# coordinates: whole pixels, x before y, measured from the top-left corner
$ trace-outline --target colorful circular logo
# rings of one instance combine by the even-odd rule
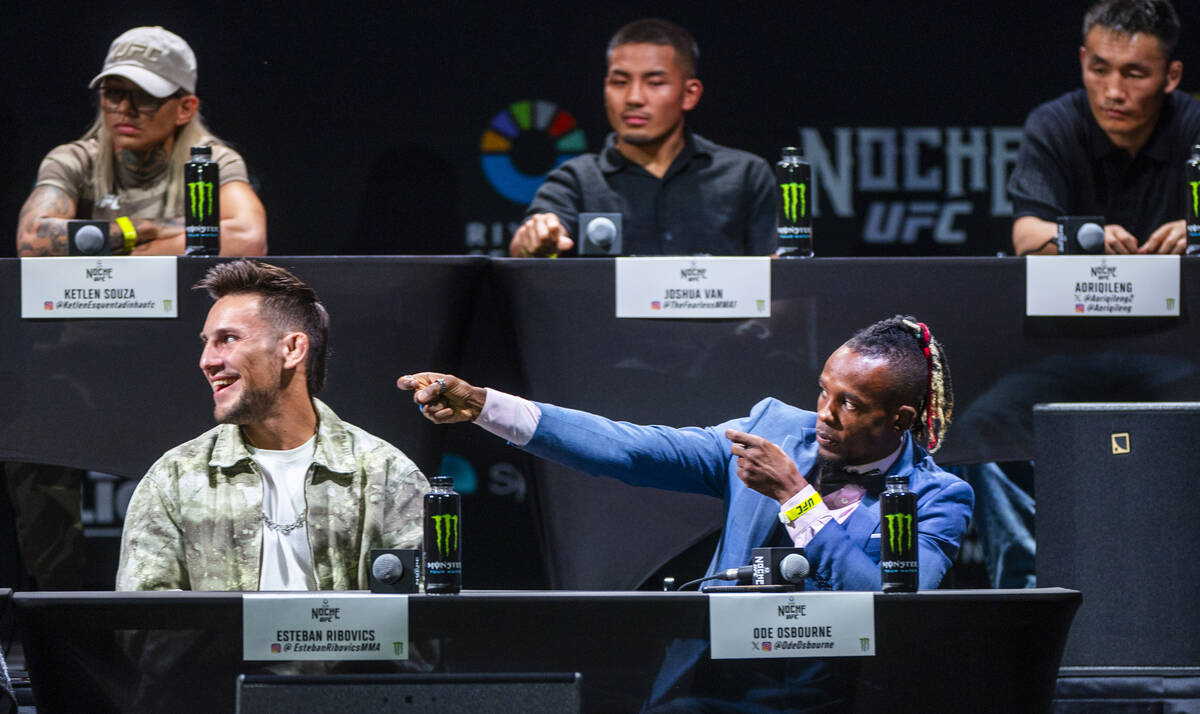
[[[574,117],[551,102],[542,100],[519,100],[495,115],[483,133],[480,144],[482,169],[492,187],[510,201],[523,205],[529,204],[538,189],[552,170],[568,160],[586,151],[586,140]]]

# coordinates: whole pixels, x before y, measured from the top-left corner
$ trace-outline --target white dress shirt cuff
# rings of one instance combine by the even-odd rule
[[[539,408],[532,401],[486,387],[486,399],[479,415],[474,421],[477,425],[493,434],[505,439],[515,445],[523,446],[529,442],[537,428],[542,414]]]
[[[834,518],[833,512],[822,501],[786,525],[786,531],[796,547],[806,547],[824,525]],[[781,506],[781,513],[797,506],[817,493],[814,487],[810,484],[792,497]]]

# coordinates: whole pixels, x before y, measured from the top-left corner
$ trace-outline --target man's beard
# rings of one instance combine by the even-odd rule
[[[218,422],[224,424],[249,425],[263,422],[272,412],[278,400],[280,389],[276,386],[267,388],[245,388],[242,395],[228,410],[224,415],[215,413],[214,416]]]

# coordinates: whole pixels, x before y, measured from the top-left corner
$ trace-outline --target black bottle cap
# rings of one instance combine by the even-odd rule
[[[800,158],[803,156],[803,152],[797,147],[788,146],[782,148],[782,159],[793,158]]]
[[[212,154],[212,146],[193,146],[190,150],[190,155],[193,157],[200,157],[211,158]]]
[[[429,479],[432,487],[441,487],[452,488],[454,484],[453,476],[439,475]]]
[[[886,476],[885,485],[902,485],[907,486],[910,480],[908,475],[900,474],[891,474]]]

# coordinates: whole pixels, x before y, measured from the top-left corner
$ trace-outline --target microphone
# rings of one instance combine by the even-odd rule
[[[597,212],[584,212],[579,214],[579,255],[620,255],[622,251],[622,214],[610,212],[601,213]]]
[[[1103,253],[1104,241],[1103,216],[1059,216],[1057,220],[1058,232],[1054,239],[1056,243],[1060,254],[1085,254]]]
[[[686,583],[678,588],[681,590],[691,585],[710,580],[729,580],[745,583],[752,587],[766,585],[790,585],[803,590],[804,581],[810,570],[810,564],[804,554],[804,548],[788,547],[762,547],[753,549],[751,564],[723,570],[706,577]]]
[[[419,580],[418,575],[420,568],[419,550],[383,549],[372,549],[370,553],[369,588],[372,593],[418,593]]]
[[[739,567],[727,569],[711,576],[707,579],[714,579],[740,581],[744,580],[748,581],[752,576],[755,565],[747,565]]]
[[[759,563],[727,569],[710,577],[714,579],[742,581],[749,581],[755,578],[756,569],[760,574],[764,582],[756,582],[752,584],[780,584],[785,583],[798,584],[802,582],[810,570],[810,564],[804,556],[798,553],[789,553],[779,561],[777,577],[772,578],[770,572],[764,572],[763,566]]]
[[[1102,252],[1104,244],[1104,230],[1102,226],[1092,222],[1089,222],[1082,225],[1078,230],[1076,235],[1079,245],[1085,252],[1092,253]]]
[[[794,553],[785,556],[780,563],[779,568],[780,575],[784,581],[795,584],[801,584],[810,571],[810,562],[802,555]]]
[[[606,251],[610,249],[617,234],[616,226],[611,219],[602,216],[593,219],[587,226],[586,231],[586,235],[588,240]]]
[[[108,221],[98,221],[71,219],[67,221],[68,245],[68,254],[74,256],[102,256],[111,254],[111,250],[107,236],[108,227]]]
[[[393,584],[399,581],[403,575],[405,570],[404,566],[399,557],[391,553],[385,553],[376,559],[372,564],[372,573],[373,577],[386,584]]]

